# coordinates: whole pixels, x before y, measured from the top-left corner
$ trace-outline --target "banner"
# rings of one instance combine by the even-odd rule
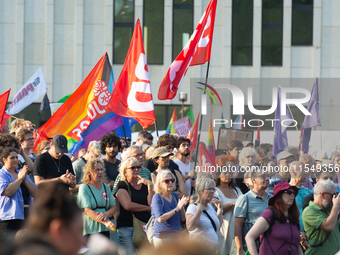
[[[172,123],[175,130],[179,137],[183,137],[187,136],[190,131],[192,124],[191,126],[191,122],[188,116]]]
[[[33,103],[34,102],[47,91],[47,88],[45,80],[41,66],[37,71],[25,84],[15,96],[10,106],[7,110],[6,113],[12,115],[19,113],[21,111],[29,105]]]

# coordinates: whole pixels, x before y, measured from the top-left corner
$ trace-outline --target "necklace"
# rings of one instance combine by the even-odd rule
[[[58,166],[53,157],[52,156],[53,161],[55,164],[57,168],[58,172],[60,172],[60,159],[59,162],[59,168]]]

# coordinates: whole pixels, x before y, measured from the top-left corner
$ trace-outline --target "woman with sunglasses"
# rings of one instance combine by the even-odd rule
[[[293,255],[299,255],[299,249],[300,236],[299,227],[299,211],[296,204],[295,197],[298,191],[298,187],[292,186],[286,182],[281,182],[275,186],[273,190],[274,194],[269,200],[268,207],[260,216],[247,234],[245,239],[250,254],[255,255],[259,254],[262,255],[284,255],[288,254]],[[256,247],[255,240],[261,235],[262,235],[260,248],[258,254]]]
[[[196,184],[196,189],[197,199],[195,203],[190,205],[189,206],[186,213],[186,226],[189,232],[189,239],[198,239],[203,241],[207,243],[210,247],[216,251],[218,250],[218,238],[217,233],[219,230],[223,220],[223,212],[221,208],[221,204],[219,200],[213,199],[216,188],[215,180],[209,179],[200,179]],[[216,212],[211,204],[212,201],[217,207],[217,214]]]
[[[173,241],[173,239],[180,238],[182,230],[181,227],[180,222],[185,220],[185,214],[184,205],[186,205],[190,198],[183,196],[180,200],[175,192],[174,193],[176,179],[174,175],[168,170],[161,170],[157,175],[155,183],[155,194],[153,197],[151,206],[152,210],[152,214],[155,220],[154,228],[153,241],[154,246],[157,247],[165,241]]]
[[[117,222],[117,227],[119,243],[126,251],[127,255],[133,254],[137,246],[133,242],[133,217],[146,224],[150,218],[151,204],[152,198],[154,194],[153,185],[151,181],[140,176],[141,166],[139,161],[136,158],[132,157],[121,162],[119,166],[119,170],[121,177],[121,181],[118,183],[115,195],[117,203],[118,212],[116,216]]]

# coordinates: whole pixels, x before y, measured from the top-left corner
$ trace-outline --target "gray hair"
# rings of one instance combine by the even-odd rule
[[[155,193],[163,194],[165,193],[161,186],[163,179],[164,181],[164,176],[169,175],[171,175],[173,179],[175,179],[174,185],[173,188],[174,190],[176,187],[176,179],[173,173],[169,170],[162,170],[157,174],[156,179],[154,186],[154,189]]]
[[[141,147],[136,145],[133,145],[129,147],[121,154],[121,159],[122,161],[127,159],[128,157],[129,159],[130,154],[133,149],[141,149]]]
[[[102,155],[101,150],[101,143],[97,141],[91,141],[88,146],[88,151],[91,151],[92,152],[99,157]]]
[[[209,186],[214,185],[212,186],[216,187],[216,185],[215,181],[209,178],[203,178],[205,179],[200,179],[196,184],[196,190],[197,198],[196,202],[199,203],[201,198],[201,193],[202,195],[203,190]]]
[[[255,149],[248,147],[244,147],[240,153],[239,156],[240,165],[243,166],[243,161],[247,155],[253,155],[255,159],[256,162],[258,155],[257,157],[257,153]]]
[[[322,180],[317,183],[314,188],[314,198],[315,198],[319,197],[322,192],[331,192],[331,191],[336,189],[337,187],[337,186],[334,182],[327,180]]]

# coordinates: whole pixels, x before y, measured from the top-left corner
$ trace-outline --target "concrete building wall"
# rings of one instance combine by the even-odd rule
[[[114,0],[1,0],[0,5],[0,73],[2,79],[0,86],[1,92],[11,88],[10,102],[15,94],[41,65],[45,75],[50,101],[54,102],[64,96],[73,92],[81,83],[102,55],[107,51],[112,61],[113,47],[113,26]],[[309,78],[313,79],[317,76],[321,78],[340,78],[340,17],[338,13],[340,0],[314,0],[313,46],[291,46],[292,0],[284,0],[283,23],[283,53],[282,66],[261,66],[261,54],[262,0],[254,0],[253,13],[253,66],[231,66],[231,54],[232,0],[218,0],[217,7],[209,78]],[[158,88],[172,61],[172,32],[173,0],[164,0],[164,26],[163,65],[148,65],[155,104],[180,104],[178,94],[174,100],[159,101],[157,98]],[[320,100],[322,120],[325,129],[336,129],[340,127],[340,120],[336,117],[340,104],[336,97],[340,91],[338,82],[334,81],[320,87]],[[189,68],[179,90],[188,93],[188,103],[193,105],[195,114],[200,110],[200,91],[190,93],[190,78],[204,78],[206,74],[206,65]],[[262,86],[254,81],[254,104],[271,105],[271,87]],[[205,0],[194,0],[194,27],[196,26],[209,1]],[[135,0],[135,21],[139,18],[143,24],[143,0]],[[223,113],[225,118],[230,118],[230,109],[231,95],[224,97]],[[208,105],[208,114],[214,118],[219,118],[222,108]],[[116,81],[122,68],[121,64],[112,64]],[[301,85],[311,90],[313,84]],[[246,87],[240,88],[246,93]],[[208,128],[205,122],[203,127]]]

